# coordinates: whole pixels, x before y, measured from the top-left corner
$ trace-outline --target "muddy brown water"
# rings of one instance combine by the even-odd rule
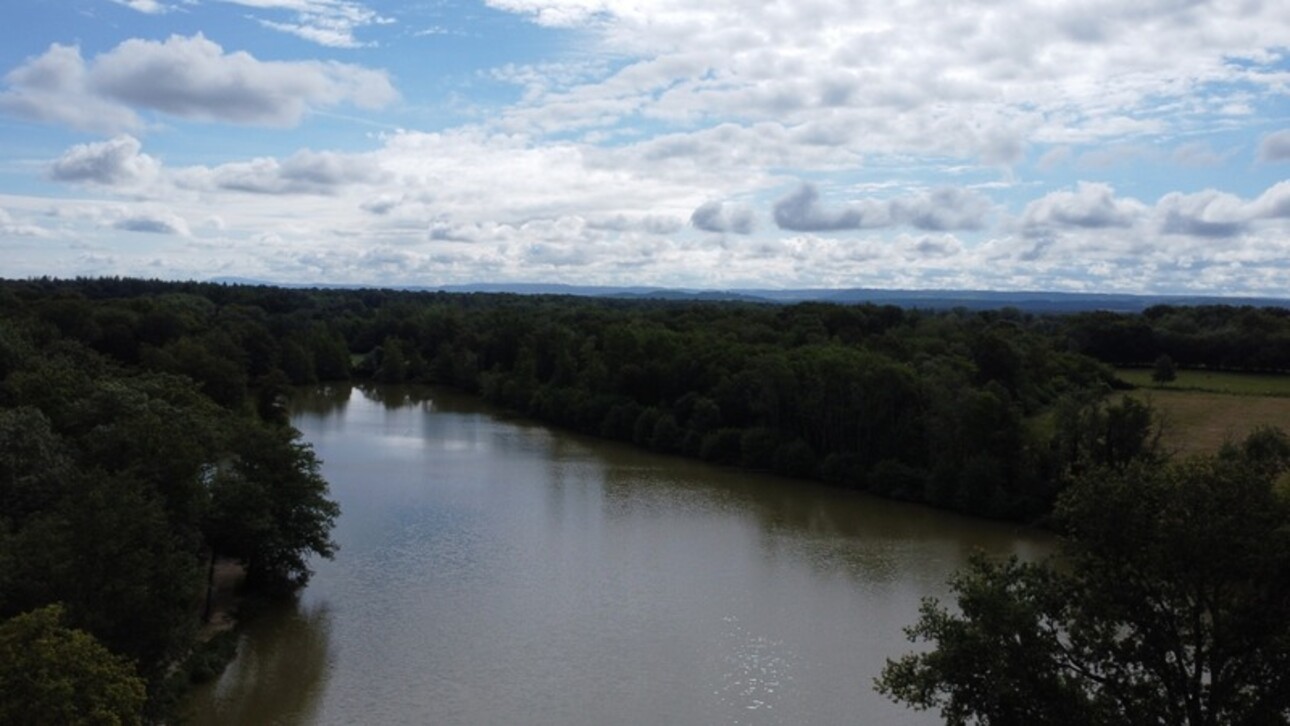
[[[871,683],[886,659],[911,649],[901,630],[915,619],[921,597],[947,595],[946,579],[978,548],[996,556],[1042,557],[1052,542],[1041,533],[796,481],[711,466],[562,432],[507,416],[469,397],[436,388],[330,388],[303,393],[293,402],[293,422],[315,448],[343,513],[333,534],[342,547],[335,561],[317,561],[315,577],[297,600],[262,615],[243,630],[238,657],[219,680],[197,691],[188,706],[192,724],[461,724],[465,725],[740,724],[935,724],[937,715],[906,710],[873,692]]]

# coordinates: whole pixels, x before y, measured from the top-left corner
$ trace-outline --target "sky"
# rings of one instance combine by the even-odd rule
[[[1290,3],[1267,0],[935,0],[427,0],[5,0],[0,9],[0,277],[121,275],[168,279],[245,278],[272,282],[395,285],[531,282],[713,289],[852,288],[1040,290],[1290,296]]]

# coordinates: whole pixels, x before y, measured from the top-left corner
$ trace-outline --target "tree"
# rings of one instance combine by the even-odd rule
[[[296,429],[258,424],[245,426],[235,435],[234,448],[238,453],[215,476],[211,485],[211,505],[206,527],[206,537],[215,554],[237,558],[246,563],[249,581],[255,585],[289,589],[305,585],[309,577],[308,559],[312,554],[330,558],[337,549],[329,535],[340,507],[327,498],[328,485],[319,472],[319,463],[309,445],[300,443]]]
[[[146,695],[144,681],[136,675],[129,662],[113,654],[89,634],[64,626],[62,607],[52,605],[14,617],[0,625],[0,724],[57,724],[95,726],[123,726],[142,723],[141,715]]]
[[[1287,463],[1285,436],[1264,431],[1243,447],[1229,446],[1219,455],[1160,466],[1143,463],[1085,475],[1063,492],[1055,515],[1063,532],[1061,563],[991,563],[979,557],[952,582],[959,610],[953,613],[934,600],[924,601],[919,621],[906,631],[912,640],[934,643],[934,649],[890,660],[876,684],[880,692],[920,709],[938,708],[948,724],[1290,724],[1290,498],[1274,484]]]
[[[1157,383],[1166,383],[1176,380],[1176,365],[1172,358],[1166,354],[1161,354],[1155,361],[1153,365],[1152,380]]]

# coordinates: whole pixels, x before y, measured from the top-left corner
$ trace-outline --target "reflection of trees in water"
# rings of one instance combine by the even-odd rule
[[[196,694],[190,706],[191,719],[186,722],[196,726],[222,724],[271,724],[287,726],[312,722],[318,709],[320,696],[325,690],[330,654],[330,614],[324,605],[303,610],[297,602],[260,612],[249,624],[243,637],[239,640],[237,658],[214,684],[205,687]]]
[[[359,389],[366,399],[379,403],[387,409],[392,409],[421,404],[425,403],[437,398],[435,389],[427,386],[380,384],[364,383],[359,385]]]
[[[765,555],[802,557],[816,570],[832,572],[847,571],[867,582],[891,582],[905,577],[900,572],[913,558],[930,556],[954,566],[965,561],[974,550],[1033,558],[1048,553],[1044,534],[1018,526],[969,518],[920,505],[896,502],[811,482],[726,468],[619,447],[606,447],[604,453],[593,443],[594,457],[603,460],[604,504],[609,516],[646,516],[675,507],[716,511],[755,523]]]
[[[295,414],[306,413],[322,417],[343,414],[351,396],[352,386],[348,383],[341,382],[306,388],[298,388],[293,391],[289,406],[290,410]]]

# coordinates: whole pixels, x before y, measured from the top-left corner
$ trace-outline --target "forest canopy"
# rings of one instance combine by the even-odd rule
[[[1165,358],[1180,369],[1290,371],[1290,313],[1279,308],[1157,307],[1140,314],[1085,313],[1042,317],[1007,308],[991,311],[901,309],[895,306],[600,299],[359,289],[301,289],[105,278],[101,279],[0,281],[0,620],[59,605],[58,625],[85,634],[130,665],[148,685],[149,708],[157,709],[167,668],[191,649],[207,567],[218,556],[242,561],[257,588],[289,591],[307,582],[309,558],[334,554],[329,532],[338,514],[312,451],[288,425],[284,402],[291,386],[358,378],[380,383],[429,383],[455,387],[550,424],[715,463],[769,471],[989,517],[1048,523],[1073,482],[1152,471],[1164,463],[1156,414],[1141,400],[1121,395],[1112,364],[1148,367]]]

